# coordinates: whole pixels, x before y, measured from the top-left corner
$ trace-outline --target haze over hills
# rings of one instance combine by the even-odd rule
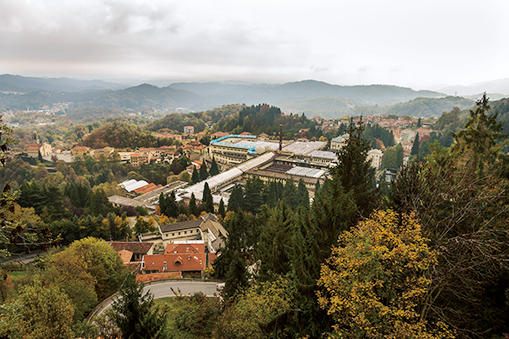
[[[75,92],[89,90],[119,89],[123,87],[123,85],[108,82],[100,80],[84,80],[62,77],[58,78],[26,77],[18,75],[6,74],[0,74],[0,91],[16,91],[25,92],[42,90],[46,91],[61,92]]]
[[[488,93],[493,93],[497,100],[501,96],[509,96],[509,78],[503,78],[505,79],[500,79],[489,81],[480,82],[469,85],[458,85],[443,87],[440,91],[448,94],[466,96],[475,95],[479,96],[479,93],[487,92]]]
[[[82,110],[87,107],[145,112],[157,112],[168,113],[176,110],[185,111],[196,111],[209,109],[227,104],[243,103],[248,105],[266,103],[278,106],[288,113],[305,113],[310,116],[342,117],[347,115],[380,113],[402,115],[437,116],[455,106],[462,109],[471,106],[472,100],[461,97],[448,97],[443,93],[425,90],[414,90],[410,88],[390,85],[366,85],[344,86],[313,80],[308,80],[278,84],[231,82],[178,82],[165,87],[159,87],[145,83],[136,86],[120,88],[122,85],[96,80],[81,80],[69,78],[37,78],[6,74],[0,76],[0,109],[38,109],[52,104],[65,102],[71,104],[70,111],[74,107],[78,107]]]

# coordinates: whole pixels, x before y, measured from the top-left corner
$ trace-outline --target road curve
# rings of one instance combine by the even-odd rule
[[[189,296],[200,292],[209,297],[212,297],[218,294],[218,282],[212,281],[176,280],[153,282],[146,285],[143,290],[144,293],[149,292],[153,295],[154,299],[158,299],[162,298],[175,296],[174,290],[178,294]],[[101,314],[111,306],[118,296],[114,296],[109,298],[97,306],[95,310],[93,310],[88,319],[91,319],[96,316]]]

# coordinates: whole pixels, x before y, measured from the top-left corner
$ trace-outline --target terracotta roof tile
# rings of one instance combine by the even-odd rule
[[[113,248],[115,251],[119,252],[123,250],[126,250],[131,252],[134,254],[147,254],[148,251],[152,248],[153,244],[154,243],[140,242],[130,242],[110,241],[112,242],[108,242]]]

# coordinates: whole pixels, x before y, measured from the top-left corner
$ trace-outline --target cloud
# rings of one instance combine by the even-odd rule
[[[225,0],[161,1],[127,0],[79,0],[67,1],[5,0],[0,3],[0,72],[7,73],[116,78],[165,78],[171,80],[229,80],[283,81],[311,78],[339,83],[390,83],[421,86],[443,83],[474,82],[486,79],[509,76],[509,48],[505,41],[509,31],[509,24],[503,15],[509,10],[509,2],[486,0],[481,8],[476,1],[451,0],[407,1],[402,0],[314,1]]]

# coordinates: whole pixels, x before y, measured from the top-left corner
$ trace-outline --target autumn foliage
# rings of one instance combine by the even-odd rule
[[[419,308],[425,301],[431,281],[428,277],[428,273],[437,264],[436,253],[430,249],[421,233],[421,228],[413,214],[399,215],[392,210],[374,212],[370,219],[359,222],[358,226],[340,235],[338,247],[333,247],[331,256],[322,267],[318,294],[320,306],[327,311],[334,321],[333,331],[342,337],[371,338],[385,337],[394,338],[412,338],[451,337],[443,324],[431,324],[420,318]]]

